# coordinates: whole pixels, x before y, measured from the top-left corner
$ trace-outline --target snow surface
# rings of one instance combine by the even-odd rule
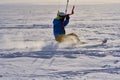
[[[69,25],[66,28],[67,33],[75,32],[80,38],[81,41],[89,42],[93,42],[93,45],[86,45],[75,47],[64,47],[64,45],[60,46],[55,40],[53,36],[52,29],[52,21],[53,19],[56,15],[58,9],[63,11],[65,7],[66,6],[42,5],[43,6],[37,5],[0,5],[0,80],[120,80],[120,24],[120,5],[118,4],[112,4],[108,5],[104,4],[106,5],[86,5],[76,6],[75,13],[75,14],[71,16]],[[102,40],[104,39],[108,39],[108,40],[107,44],[101,45],[96,45],[97,42]],[[69,6],[68,12],[70,12],[72,6]]]

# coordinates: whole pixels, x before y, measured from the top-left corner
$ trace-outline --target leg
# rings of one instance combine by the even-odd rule
[[[57,42],[61,43],[62,42],[65,40],[63,39],[67,37],[66,36],[65,34],[60,34],[62,35],[59,35],[55,38]]]
[[[80,41],[79,37],[74,33],[69,33],[71,34],[67,34],[67,36],[73,36],[78,40],[76,41]]]

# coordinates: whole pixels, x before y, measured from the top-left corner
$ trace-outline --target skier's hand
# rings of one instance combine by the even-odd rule
[[[69,15],[66,15],[66,19],[69,20],[70,19]]]

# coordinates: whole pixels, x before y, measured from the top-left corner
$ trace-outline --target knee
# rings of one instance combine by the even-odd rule
[[[72,35],[78,37],[75,33],[71,33],[67,35]]]

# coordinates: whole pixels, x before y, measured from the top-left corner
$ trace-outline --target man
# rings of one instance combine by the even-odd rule
[[[53,21],[53,30],[54,36],[57,42],[61,43],[61,42],[65,41],[66,37],[68,41],[69,40],[68,38],[69,36],[73,36],[78,40],[76,41],[80,41],[77,35],[73,33],[67,34],[66,36],[65,28],[69,22],[70,17],[68,17],[70,16],[66,14],[63,12],[59,12],[58,10],[57,16]]]

